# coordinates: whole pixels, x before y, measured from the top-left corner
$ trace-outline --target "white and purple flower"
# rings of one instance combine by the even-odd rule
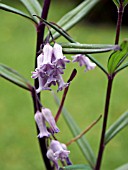
[[[62,90],[69,85],[67,84],[69,83],[64,83],[63,79],[61,75],[62,74],[64,73],[65,65],[65,63],[69,63],[70,61],[64,55],[63,57],[62,48],[59,44],[55,43],[53,48],[50,44],[46,43],[48,44],[44,45],[43,51],[37,58],[37,67],[33,73],[32,71],[32,78],[34,79],[38,78],[39,82],[39,88],[36,90],[38,94],[41,90],[50,90],[50,86],[53,84],[54,85],[58,84],[58,91]]]
[[[96,64],[90,61],[90,59],[84,55],[80,54],[76,55],[71,57],[73,58],[72,62],[78,62],[80,67],[83,66],[85,66],[86,67],[85,72],[91,70],[93,70],[96,66]]]
[[[42,112],[38,111],[36,112],[34,117],[39,130],[38,138],[39,136],[39,138],[48,137],[50,136],[50,134],[47,129],[46,126],[45,122],[48,122],[51,128],[53,134],[54,133],[58,133],[60,131],[56,124],[53,116],[51,111],[49,110],[51,109],[46,108],[42,108]]]
[[[52,140],[50,144],[49,148],[47,152],[47,156],[52,162],[53,160],[53,162],[55,165],[57,169],[57,170],[59,169],[58,160],[64,161],[65,159],[69,164],[69,161],[71,165],[71,163],[68,156],[70,152],[69,150],[68,152],[66,145],[61,143],[60,142],[56,140]]]

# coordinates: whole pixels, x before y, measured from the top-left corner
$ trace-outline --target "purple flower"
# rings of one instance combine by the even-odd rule
[[[53,116],[51,111],[49,110],[51,109],[46,108],[42,108],[42,112],[44,119],[48,122],[52,129],[53,133],[58,133],[60,131],[58,127],[57,127]]]
[[[57,169],[58,170],[59,170],[58,159],[59,161],[59,159],[63,161],[66,160],[67,163],[67,160],[69,164],[70,161],[70,164],[71,164],[70,160],[68,158],[68,154],[69,156],[70,151],[68,151],[66,145],[61,143],[60,142],[56,140],[52,140],[50,144],[49,148],[47,152],[47,157],[51,160],[52,160],[55,165]]]
[[[63,160],[67,158],[70,152],[71,151],[67,151],[69,150],[63,148],[61,143],[60,142],[56,140],[52,140],[50,146],[50,150],[51,148],[53,152],[55,157],[57,157],[57,159]]]
[[[38,93],[42,90],[51,90],[50,86],[58,84],[58,91],[60,91],[64,89],[64,88],[68,86],[68,83],[64,83],[63,79],[61,75],[62,74],[64,73],[65,65],[65,63],[69,62],[71,60],[66,59],[65,55],[64,57],[62,52],[62,48],[59,44],[55,43],[53,48],[50,44],[46,43],[48,44],[44,45],[43,52],[37,58],[37,67],[33,73],[32,71],[32,76],[30,76],[34,79],[38,78],[39,84],[38,90],[37,88],[36,91]]]
[[[37,111],[34,117],[40,132],[38,135],[39,138],[43,138],[45,135],[45,137],[49,137],[50,135],[50,134],[47,130],[45,123],[45,121],[43,115],[40,111]]]
[[[84,55],[80,54],[76,55],[71,57],[73,58],[72,62],[79,62],[79,65],[82,66],[86,66],[85,72],[89,70],[91,70],[95,68],[96,66],[96,64],[91,62],[89,58]]]
[[[47,154],[46,153],[47,158],[51,160],[54,164],[57,169],[58,170],[59,170],[58,160],[56,156],[55,157],[54,153],[52,149],[48,149]]]

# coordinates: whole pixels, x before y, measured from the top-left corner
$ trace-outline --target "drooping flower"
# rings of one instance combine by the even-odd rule
[[[50,44],[46,43],[48,44],[44,45],[43,51],[37,58],[37,67],[33,73],[32,71],[32,76],[30,76],[34,79],[38,78],[39,84],[39,88],[35,91],[38,93],[42,90],[51,90],[50,86],[58,84],[58,91],[63,90],[68,84],[64,82],[61,76],[64,72],[63,70],[65,69],[65,63],[71,62],[64,56],[63,57],[62,48],[59,44],[55,43],[53,48]]]
[[[54,164],[57,169],[58,170],[59,170],[58,160],[56,156],[54,154],[53,150],[49,148],[46,155],[48,159],[50,159]]]
[[[49,148],[47,152],[47,156],[55,165],[57,169],[58,170],[59,170],[58,160],[63,160],[61,161],[67,160],[65,161],[70,164],[67,165],[71,165],[71,163],[68,157],[68,156],[70,152],[69,150],[68,152],[66,145],[61,143],[60,142],[56,140],[52,140],[50,144]]]
[[[60,142],[56,140],[52,140],[50,146],[50,150],[51,148],[53,152],[55,157],[57,157],[57,159],[59,159],[63,161],[64,160],[67,158],[70,152],[71,151],[67,151],[69,150],[63,148]]]
[[[52,129],[53,134],[54,133],[58,133],[60,131],[55,122],[55,120],[50,109],[46,108],[42,108],[42,113],[44,118],[49,124]]]
[[[71,57],[73,58],[72,62],[78,62],[80,66],[86,66],[85,72],[93,69],[96,67],[96,64],[90,61],[90,59],[84,55],[80,54],[76,55]]]
[[[48,137],[50,136],[50,134],[47,130],[45,123],[45,121],[43,115],[40,111],[37,111],[34,117],[40,132],[39,132],[38,136],[39,138]]]

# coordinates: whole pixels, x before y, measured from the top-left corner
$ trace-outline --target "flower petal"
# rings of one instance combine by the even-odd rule
[[[43,116],[41,112],[39,111],[37,111],[34,117],[40,132],[38,135],[39,138],[43,138],[44,136],[49,137],[50,135],[50,134],[47,130]]]
[[[58,133],[60,131],[58,127],[57,127],[53,116],[51,111],[49,110],[51,109],[46,108],[42,108],[42,112],[43,116],[47,122],[48,122],[52,129],[53,133]]]

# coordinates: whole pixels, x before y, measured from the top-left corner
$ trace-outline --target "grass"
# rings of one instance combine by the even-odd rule
[[[5,170],[37,170],[44,169],[38,145],[36,134],[35,123],[33,117],[33,110],[32,101],[29,93],[19,88],[3,79],[0,79],[0,108],[1,112],[0,119],[0,169]],[[76,121],[81,129],[85,129],[93,121],[103,112],[106,88],[107,80],[104,74],[98,68],[85,74],[83,68],[79,68],[77,64],[69,64],[65,72],[64,79],[66,80],[74,67],[78,69],[78,74],[72,83],[69,91],[65,105]],[[34,66],[34,62],[36,33],[33,25],[21,17],[1,11],[1,24],[0,31],[1,35],[0,42],[0,50],[1,52],[0,61],[5,64],[15,69],[29,79],[31,83],[33,82],[30,77]],[[90,25],[81,23],[68,32],[74,39],[83,43],[113,43],[115,34],[115,26],[101,25]],[[127,146],[128,137],[127,136],[127,128],[126,128],[111,141],[105,151],[103,162],[102,170],[112,170],[128,161],[127,156],[128,151]],[[112,97],[111,104],[108,127],[124,112],[128,109],[127,100],[127,86],[128,82],[127,75],[127,70],[123,70],[115,79],[114,86],[112,93]],[[100,121],[86,136],[96,154],[97,154],[102,121]],[[57,136],[60,141],[66,143],[72,138],[72,136],[64,121],[63,117],[61,115],[58,125],[61,131]],[[74,164],[81,163],[87,163],[85,159],[79,150],[78,146],[75,143],[68,147],[71,152],[70,156]],[[48,91],[42,94],[42,101],[45,107],[49,107],[55,116],[57,108],[51,95]],[[59,4],[53,4],[49,17],[49,20],[57,21],[59,15],[57,15],[59,11],[61,16],[67,11],[71,9],[71,5],[67,5],[67,9],[64,10],[59,10]],[[100,62],[106,66],[108,57],[110,53],[100,54],[94,55]],[[127,38],[128,32],[126,28],[122,28],[121,39]],[[57,94],[61,97],[62,93]]]

